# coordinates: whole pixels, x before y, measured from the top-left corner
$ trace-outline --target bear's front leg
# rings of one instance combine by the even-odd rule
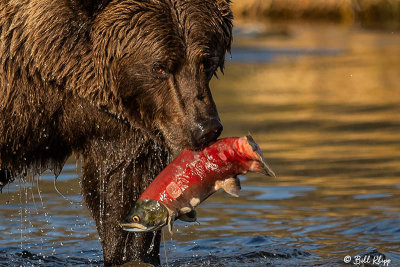
[[[84,176],[82,182],[82,194],[91,213],[95,220],[103,248],[104,262],[105,266],[121,264],[132,261],[139,261],[159,265],[160,232],[140,233],[130,233],[122,230],[120,223],[125,217],[141,193],[157,174],[161,171],[168,161],[168,152],[164,150],[155,151],[151,148],[160,149],[151,142],[133,144],[124,140],[112,141],[97,141],[92,142],[90,147],[84,153]]]

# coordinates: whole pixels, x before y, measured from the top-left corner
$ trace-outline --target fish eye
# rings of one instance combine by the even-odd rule
[[[140,218],[137,216],[133,216],[132,219],[133,222],[136,223],[140,222]]]

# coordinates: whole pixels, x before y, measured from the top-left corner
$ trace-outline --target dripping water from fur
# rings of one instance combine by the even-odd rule
[[[53,184],[54,182],[54,187],[57,193],[62,197],[67,200],[67,198],[61,193],[57,187],[56,182],[62,170],[62,166],[54,166],[53,173],[54,171],[54,177]]]
[[[34,207],[36,215],[39,215],[39,213],[36,203],[34,194],[33,189],[35,185],[34,183],[34,179],[35,179],[33,175],[32,174],[30,181],[31,182],[30,185],[30,189],[32,200]]]
[[[147,250],[147,254],[149,254],[153,251],[155,243],[155,238],[157,234],[157,231],[153,231],[153,236],[149,249]]]
[[[75,202],[69,199],[58,189],[57,184],[57,180],[60,175],[62,171],[62,169],[64,165],[64,163],[54,163],[53,166],[53,171],[54,175],[53,184],[55,190],[63,199],[67,201],[72,205],[77,205],[80,203],[75,203]]]
[[[40,176],[39,175],[36,179],[36,186],[37,190],[41,205],[42,210],[43,209],[45,208],[43,203],[43,199],[41,193],[39,183]],[[40,236],[41,247],[41,251],[43,251],[43,246],[44,242],[43,235]],[[42,234],[44,232],[42,227],[39,228],[39,229]],[[33,179],[35,179],[34,177]]]
[[[125,241],[123,253],[123,259],[125,262],[127,258],[126,254],[127,250],[127,243],[129,238],[129,234],[131,233],[127,233],[127,235]]]
[[[162,236],[164,249],[164,253],[166,264],[167,267],[169,267],[168,263],[167,250],[166,244],[165,235],[163,230],[161,230],[162,232]]]
[[[19,191],[19,200],[20,208],[19,206],[20,220],[20,248],[22,251],[23,247],[23,223],[22,200],[22,192],[21,185],[22,187],[21,180],[22,179],[18,179]]]
[[[63,199],[67,201],[72,205],[80,205],[80,203],[75,202],[69,199],[58,189],[57,184],[57,180],[61,172],[61,169],[60,172],[58,172],[54,171],[54,175],[53,184],[54,188],[58,195],[60,195]]]
[[[102,216],[104,212],[103,211],[104,202],[103,198],[104,192],[104,182],[103,171],[103,167],[104,161],[103,164],[101,164],[99,169],[100,173],[101,181],[100,181],[99,204],[100,205],[99,210],[99,220],[101,227],[103,224],[103,216]]]

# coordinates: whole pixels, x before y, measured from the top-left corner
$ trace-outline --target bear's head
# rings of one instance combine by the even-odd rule
[[[91,37],[94,43],[95,67],[101,93],[96,93],[98,104],[104,108],[129,121],[131,125],[144,129],[150,133],[160,133],[174,151],[186,148],[199,148],[217,139],[223,129],[210,91],[209,82],[219,69],[223,71],[225,55],[230,49],[232,37],[232,15],[228,0],[127,0],[124,1],[112,1],[97,18],[94,24],[94,31]]]

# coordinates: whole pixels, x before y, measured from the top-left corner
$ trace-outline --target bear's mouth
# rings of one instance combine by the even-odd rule
[[[163,138],[164,136],[165,143],[171,152],[175,156],[180,153],[184,150],[186,149],[191,150],[196,150],[196,148],[192,142],[192,141],[189,135],[180,135],[178,134],[174,135],[166,132],[162,130]]]
[[[202,144],[196,144],[191,140],[193,142],[176,142],[173,140],[168,140],[167,138],[167,143],[174,157],[176,156],[184,150],[187,149],[187,150],[200,151],[209,146],[215,143],[218,139],[219,138],[215,138],[215,140],[213,140],[206,142]]]
[[[186,149],[190,150],[199,151],[212,144],[217,140],[221,133],[223,128],[218,118],[206,121],[205,123],[192,123],[196,126],[190,125],[184,125],[185,123],[181,122],[179,125],[175,120],[175,123],[170,123],[166,122],[158,121],[157,126],[164,139],[166,144],[173,154],[177,154],[181,152]]]

